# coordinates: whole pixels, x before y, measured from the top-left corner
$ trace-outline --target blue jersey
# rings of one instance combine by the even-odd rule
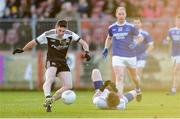
[[[142,58],[142,54],[145,53],[146,50],[148,45],[152,43],[153,43],[152,39],[148,32],[147,32],[144,30],[140,29],[139,32],[142,36],[144,40],[143,41],[143,42],[138,45],[137,44],[136,51],[137,60],[145,60],[146,59],[145,54]]]
[[[169,31],[169,36],[172,41],[172,56],[180,56],[180,28],[174,27],[175,28],[171,28]]]
[[[121,25],[116,22],[117,23],[115,23],[110,26],[109,27],[108,32],[110,37],[112,37],[112,54],[113,56],[130,57],[135,57],[136,55],[135,51],[134,49],[130,49],[128,46],[133,42],[134,37],[139,35],[139,31],[136,29],[134,25],[127,22],[125,22],[125,23]]]

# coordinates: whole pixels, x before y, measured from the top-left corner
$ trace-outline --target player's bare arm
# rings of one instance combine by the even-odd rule
[[[34,40],[31,41],[24,46],[23,51],[27,51],[27,50],[31,49],[37,45],[37,42]]]
[[[105,47],[103,47],[108,49],[111,45],[112,43],[112,37],[111,37],[108,35],[105,42]]]
[[[105,46],[103,51],[102,54],[104,58],[106,58],[108,54],[108,49],[112,43],[112,37],[108,35],[105,42]]]
[[[37,45],[37,42],[34,40],[33,40],[29,42],[23,47],[25,48],[20,49],[22,48],[18,48],[13,51],[13,54],[20,53],[21,53],[30,49],[31,49]]]
[[[89,61],[91,58],[89,52],[89,47],[87,43],[82,39],[80,39],[79,42],[82,46],[85,52],[84,59],[85,57],[86,61]]]
[[[80,39],[79,42],[82,46],[84,50],[85,51],[89,52],[89,47],[87,43],[82,39]]]

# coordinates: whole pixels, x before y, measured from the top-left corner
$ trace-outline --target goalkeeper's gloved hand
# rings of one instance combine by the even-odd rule
[[[18,48],[14,50],[12,54],[13,54],[13,55],[17,53],[21,53],[25,51],[24,50],[19,48]]]
[[[85,53],[84,58],[87,60],[85,61],[90,61],[91,57],[89,51],[85,51]]]
[[[103,85],[98,89],[102,92],[104,91],[104,90],[111,82],[112,81],[108,80],[106,81],[105,81]]]
[[[138,45],[137,41],[134,40],[134,41],[130,43],[128,47],[131,49],[133,49]]]
[[[106,58],[108,54],[108,49],[106,48],[105,47],[102,53],[104,59],[105,58]]]

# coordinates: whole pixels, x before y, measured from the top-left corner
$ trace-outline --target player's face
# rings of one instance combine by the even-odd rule
[[[124,22],[125,18],[126,18],[126,14],[125,10],[122,10],[120,9],[116,11],[116,16],[118,21],[123,22]]]
[[[141,29],[142,24],[140,20],[134,20],[134,23],[135,27],[139,29],[140,27]]]
[[[59,37],[62,37],[63,36],[66,29],[67,28],[63,27],[57,26],[56,28],[56,32]]]
[[[175,23],[178,28],[180,28],[180,18],[176,18],[176,22],[175,20],[176,23]]]

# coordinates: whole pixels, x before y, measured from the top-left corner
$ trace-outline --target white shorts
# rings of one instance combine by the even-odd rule
[[[180,56],[172,56],[172,60],[174,64],[179,64],[180,62]]]
[[[113,56],[112,59],[112,65],[114,66],[118,66],[127,67],[136,68],[137,61],[136,57],[127,57]]]
[[[141,67],[144,68],[146,64],[146,60],[138,60],[137,63],[137,67]]]

